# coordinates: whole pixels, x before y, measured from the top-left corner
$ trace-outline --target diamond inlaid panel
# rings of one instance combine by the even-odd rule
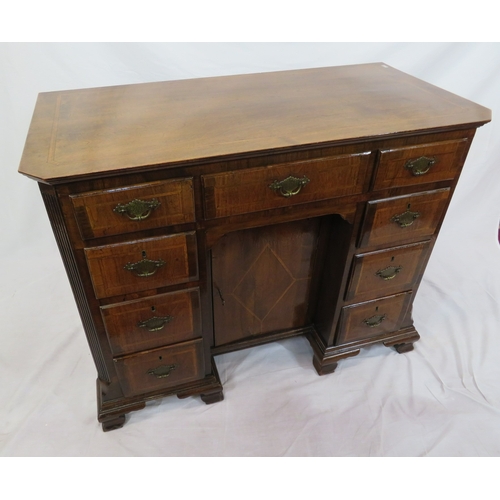
[[[294,281],[294,278],[272,251],[268,245],[263,251],[249,269],[243,278],[233,291],[233,294],[240,303],[262,321],[275,305],[277,301],[281,298]],[[268,294],[261,293],[264,290],[269,290]]]
[[[212,250],[212,267],[215,329],[216,333],[215,344],[217,346],[272,332],[303,327],[309,323],[307,316],[307,308],[310,292],[310,285],[319,228],[319,219],[311,219],[261,228],[257,228],[228,234],[217,243]]]

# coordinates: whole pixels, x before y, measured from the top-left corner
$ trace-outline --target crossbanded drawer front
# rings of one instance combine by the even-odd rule
[[[346,300],[366,300],[388,295],[410,289],[419,277],[428,253],[430,242],[425,242],[368,253],[355,255],[353,261],[353,269],[346,294]]]
[[[362,248],[386,246],[385,247],[420,241],[428,239],[433,235],[444,215],[450,194],[450,189],[443,189],[404,196],[371,201],[367,203],[366,213],[360,233],[358,246]]]
[[[330,157],[312,160],[202,176],[206,218],[211,219],[260,211],[360,193],[363,191],[371,157],[370,152],[360,153],[361,154]]]
[[[118,358],[114,358],[116,368],[121,386],[125,396],[134,396],[185,384],[204,378],[203,342],[201,338],[191,341]]]
[[[70,196],[73,205],[78,226],[83,239],[89,239],[179,224],[195,222],[195,214],[192,178],[161,181],[119,188],[91,192]]]
[[[122,243],[89,248],[84,249],[96,297],[103,298],[193,281],[198,280],[197,253],[196,237],[194,232],[189,232]]]
[[[371,338],[379,335],[386,334],[399,330],[405,317],[412,296],[411,292],[403,293],[379,299],[347,306],[342,308],[339,326],[339,333],[337,341],[337,345]]]
[[[454,179],[463,163],[465,150],[468,143],[467,139],[450,141],[384,150],[380,151],[378,166],[373,190],[379,190],[396,187],[413,185]]]
[[[123,355],[185,341],[192,340],[201,336],[200,296],[198,288],[189,290],[162,294],[146,298],[101,307],[101,311],[112,352],[114,356]]]

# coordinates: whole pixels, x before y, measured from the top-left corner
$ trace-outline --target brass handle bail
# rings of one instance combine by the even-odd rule
[[[426,174],[430,169],[436,162],[436,158],[433,157],[431,158],[424,156],[422,156],[413,160],[409,160],[405,165],[406,169],[410,170],[413,176],[420,176]]]
[[[377,271],[375,274],[385,281],[391,280],[396,277],[398,273],[402,270],[402,266],[389,266],[389,267]]]
[[[301,178],[299,178],[292,176],[290,176],[285,179],[281,181],[274,180],[269,186],[269,188],[277,192],[284,197],[290,197],[296,195],[301,191],[302,187],[309,183],[310,179],[305,176]]]
[[[172,365],[163,365],[153,369],[147,370],[147,374],[155,377],[158,379],[165,378],[169,376],[174,369],[175,371],[176,365],[174,364]]]
[[[151,332],[158,331],[164,328],[166,324],[172,321],[173,317],[169,316],[161,317],[154,316],[144,321],[140,321],[137,326],[141,328],[145,328]]]
[[[395,214],[390,220],[396,223],[402,228],[404,228],[412,225],[415,219],[419,217],[420,213],[419,212],[415,212],[408,210],[400,214]]]
[[[151,213],[155,209],[161,204],[157,199],[147,200],[143,200],[135,199],[125,204],[119,204],[112,210],[116,213],[120,214],[125,215],[130,219],[134,221],[138,221],[146,219]]]
[[[145,257],[147,253],[143,252],[143,257],[140,261],[133,263],[127,263],[124,267],[124,269],[130,271],[134,274],[139,277],[147,277],[155,274],[158,269],[166,264],[162,259],[156,260],[151,260]]]
[[[377,327],[378,326],[386,319],[386,315],[385,314],[383,315],[375,315],[371,317],[364,320],[363,321],[364,324],[371,328]]]

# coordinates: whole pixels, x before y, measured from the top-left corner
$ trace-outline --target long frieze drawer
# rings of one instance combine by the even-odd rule
[[[86,248],[85,253],[93,284],[96,297],[102,298],[198,280],[196,236],[194,232],[189,232],[160,237],[150,238],[117,244]]]
[[[313,160],[202,176],[206,218],[211,219],[254,212],[360,193],[363,191],[371,156],[369,151],[360,154],[330,157]]]
[[[399,329],[403,321],[409,305],[411,296],[411,292],[407,292],[388,297],[343,307],[341,314],[339,328],[339,333],[337,344],[341,344],[374,337],[379,335],[396,331]]]
[[[395,187],[454,179],[462,165],[462,159],[467,143],[467,139],[456,140],[380,151],[378,166],[373,190],[378,190]]]
[[[400,292],[411,288],[420,275],[430,243],[425,242],[357,255],[354,256],[352,273],[346,294],[346,300],[367,300]]]
[[[450,189],[444,189],[409,195],[372,201],[368,202],[359,240],[359,247],[367,247],[392,246],[419,241],[427,239],[433,235],[444,214],[450,194]]]
[[[195,221],[195,214],[192,178],[185,178],[148,183],[121,188],[90,192],[71,196],[77,222],[83,239],[89,239],[130,232],[191,222]]]
[[[112,352],[116,356],[156,348],[162,346],[194,339],[201,336],[200,298],[198,289],[161,294],[150,297],[101,307],[101,311]]]
[[[203,343],[202,339],[197,339],[192,341],[130,355],[114,359],[121,386],[125,396],[133,396],[181,385],[204,378]]]

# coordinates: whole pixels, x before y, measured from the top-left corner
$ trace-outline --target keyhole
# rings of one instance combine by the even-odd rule
[[[393,255],[391,258],[391,262],[393,262],[395,257]]]
[[[146,252],[144,251],[142,251],[142,257],[145,258],[146,258]]]
[[[407,208],[407,210],[410,210],[411,204],[412,203],[408,203]]]
[[[155,306],[152,306],[151,308],[152,312],[155,312],[156,308],[155,310]]]
[[[162,356],[159,356],[159,360],[162,360]]]
[[[375,310],[375,312],[378,312],[379,307],[377,306]]]

